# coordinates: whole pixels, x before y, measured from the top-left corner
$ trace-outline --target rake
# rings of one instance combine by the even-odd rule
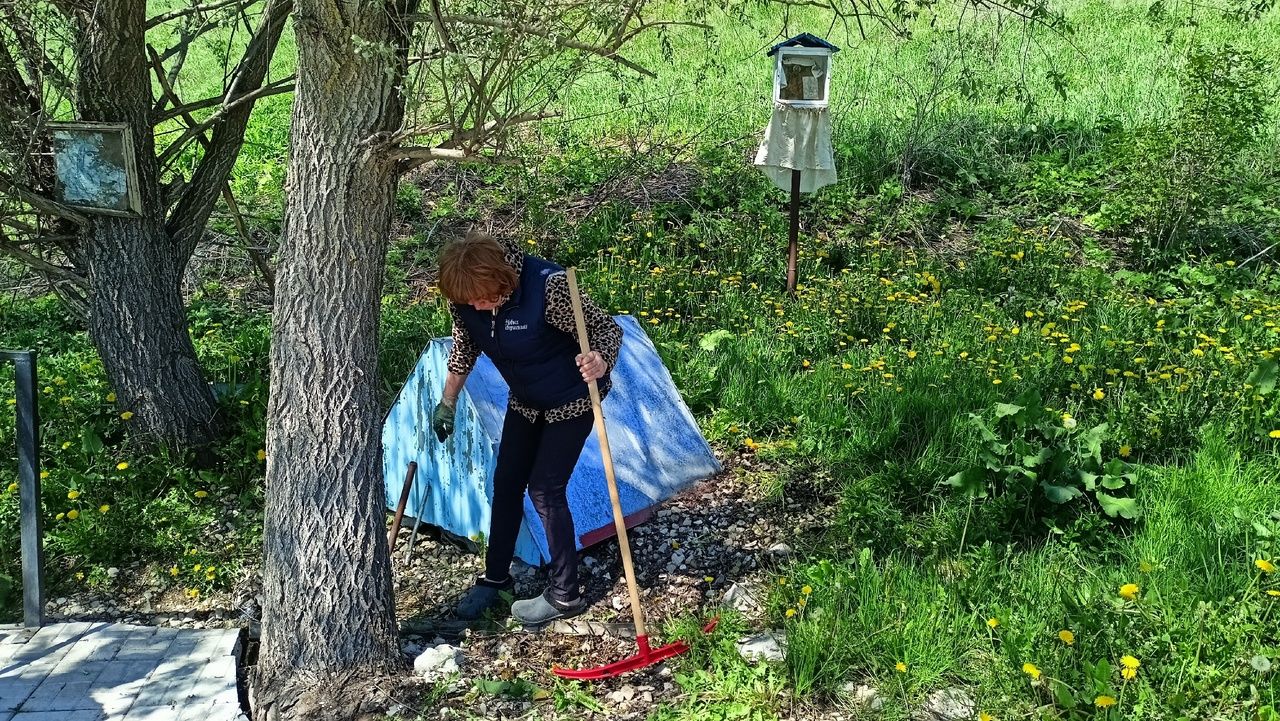
[[[598,385],[594,379],[588,383],[595,419],[595,424],[612,507],[613,517],[628,587],[638,649],[636,654],[617,661],[593,668],[582,669],[552,668],[553,673],[564,678],[594,680],[614,677],[652,665],[689,651],[689,644],[682,640],[654,648],[650,647],[629,545],[628,535],[617,487]],[[568,268],[567,277],[581,351],[584,356],[590,352],[581,300],[576,279],[576,269]],[[702,628],[704,633],[711,633],[719,619],[713,619]]]

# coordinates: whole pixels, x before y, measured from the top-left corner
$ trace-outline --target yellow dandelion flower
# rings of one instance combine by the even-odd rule
[[[1094,701],[1095,705],[1100,708],[1108,708],[1116,704],[1116,700],[1114,697],[1107,695],[1098,695]]]
[[[895,664],[895,670],[899,673],[905,673],[907,670],[907,665],[903,662],[900,661]]]
[[[120,419],[127,421],[131,419],[135,414],[131,411],[126,410],[120,414]]]
[[[1132,668],[1123,668],[1121,671],[1121,675],[1123,679],[1127,681],[1132,680],[1137,676],[1137,670]]]
[[[179,568],[176,566],[172,566],[169,570],[169,574],[176,577],[179,573]]]
[[[257,452],[256,457],[259,462],[266,460],[266,453],[265,449],[259,449]]]
[[[118,471],[123,471],[129,468],[129,462],[123,462],[118,463],[116,467]]]
[[[1264,559],[1258,559],[1254,562],[1256,567],[1264,573],[1269,574],[1275,573],[1277,567],[1271,562]]]
[[[788,608],[785,614],[787,618],[793,617],[797,614],[797,610],[794,608]]]
[[[1270,431],[1269,437],[1273,439],[1280,439],[1280,429]]]
[[[116,401],[117,397],[114,392],[109,392],[105,398],[106,402],[110,403],[114,403]]]
[[[1132,450],[1131,446],[1126,444],[1121,446],[1118,451],[1119,455],[1123,458],[1128,458],[1131,454]]]
[[[110,511],[111,506],[108,504],[104,504],[99,507],[100,514],[104,514]]]
[[[1058,639],[1064,644],[1068,646],[1073,646],[1075,639],[1074,634],[1072,631],[1064,629],[1058,632]]]
[[[1042,672],[1034,664],[1028,663],[1024,663],[1022,667],[1022,671],[1034,680],[1039,680],[1042,674]]]
[[[704,576],[704,582],[709,584],[714,582],[714,578],[715,577],[707,575],[709,576]]]
[[[1136,670],[1141,666],[1140,661],[1135,657],[1131,655],[1126,655],[1121,658],[1121,664],[1124,668]]]
[[[981,712],[979,715],[979,721],[996,721],[995,717],[990,714],[986,712]]]
[[[1103,400],[1105,396],[1104,391],[1100,388],[1096,388],[1093,393],[1092,396],[1094,400]]]
[[[208,496],[208,492],[203,490],[199,490],[194,493],[196,498],[200,498],[202,499]]]
[[[61,521],[65,518],[66,514],[60,512],[55,516],[55,520]]]
[[[187,589],[186,594],[188,597],[193,599],[198,598],[200,594],[199,590],[194,588],[189,588],[191,589]]]
[[[987,620],[986,624],[989,628],[993,629],[997,628],[1000,624],[999,618],[992,617]]]
[[[7,486],[7,490],[10,494],[18,491],[18,485],[16,482],[12,482]]]
[[[801,588],[801,594],[808,595],[812,594],[813,590],[811,586],[807,584]]]
[[[80,496],[80,492],[77,490],[72,490],[67,493],[67,498],[71,500],[75,500]]]
[[[66,513],[66,517],[70,520],[76,520],[80,515],[79,511],[75,509],[71,509]]]
[[[1140,592],[1140,588],[1137,584],[1131,583],[1127,583],[1119,587],[1118,593],[1121,597],[1127,600],[1135,600]]]
[[[1266,591],[1267,595],[1273,597],[1280,598],[1280,590],[1270,589]]]
[[[50,472],[46,470],[42,470],[39,475],[40,475],[41,480],[46,479],[50,476]]]

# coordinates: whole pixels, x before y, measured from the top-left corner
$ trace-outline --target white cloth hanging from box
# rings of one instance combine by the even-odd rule
[[[790,192],[793,170],[801,171],[801,192],[811,193],[822,187],[836,182],[837,177],[832,146],[832,128],[827,108],[793,107],[778,102],[774,109],[754,162],[778,188]]]

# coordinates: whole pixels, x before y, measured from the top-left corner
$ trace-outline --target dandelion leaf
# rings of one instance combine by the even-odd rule
[[[987,492],[984,468],[970,468],[955,474],[944,482],[947,485],[958,488],[965,494],[975,498],[987,498]]]
[[[1041,486],[1049,500],[1054,503],[1059,504],[1067,503],[1083,495],[1079,489],[1072,486],[1067,486],[1057,485],[1042,481]]]
[[[1264,396],[1268,395],[1274,391],[1280,374],[1280,362],[1274,359],[1269,359],[1263,361],[1250,375],[1246,381],[1249,385],[1253,386],[1257,393]]]
[[[718,329],[704,335],[699,339],[698,344],[701,349],[708,352],[714,352],[719,346],[724,341],[734,337],[733,333],[724,329]]]
[[[1112,496],[1104,492],[1099,491],[1096,496],[1101,507],[1107,515],[1113,517],[1117,516],[1132,520],[1137,518],[1140,514],[1135,498],[1123,498]]]
[[[1019,413],[1024,410],[1024,407],[1016,404],[1000,403],[995,404],[995,410],[996,418],[999,419],[1010,416],[1015,416]]]

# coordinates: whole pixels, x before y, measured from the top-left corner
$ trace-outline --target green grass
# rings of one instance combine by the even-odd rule
[[[408,279],[434,262],[440,220],[511,218],[530,249],[576,267],[594,299],[643,322],[705,433],[722,450],[767,460],[772,490],[831,508],[829,527],[795,540],[802,559],[772,580],[769,624],[788,630],[788,659],[778,668],[754,667],[738,659],[732,640],[747,629],[738,618],[707,640],[685,619],[669,631],[697,637],[694,653],[674,667],[682,698],[653,711],[654,719],[777,718],[799,704],[827,702],[848,682],[875,684],[886,702],[882,717],[903,720],[935,689],[962,685],[994,719],[1264,719],[1278,704],[1280,659],[1280,576],[1255,563],[1280,558],[1280,393],[1273,387],[1280,350],[1280,277],[1271,254],[1251,259],[1279,233],[1278,115],[1273,105],[1248,147],[1211,169],[1226,185],[1182,246],[1152,242],[1143,220],[1106,226],[1102,205],[1152,194],[1130,154],[1179,118],[1188,52],[1225,44],[1280,58],[1280,12],[1243,24],[1201,5],[1085,1],[1065,7],[1070,34],[1037,30],[1024,58],[1020,27],[984,18],[957,43],[951,14],[903,41],[872,25],[865,41],[806,7],[783,29],[780,9],[752,6],[744,18],[712,13],[712,34],[685,28],[639,41],[626,56],[660,73],[656,81],[592,74],[567,91],[563,117],[522,138],[527,167],[452,169],[420,187],[405,183],[396,202],[407,232],[392,245],[383,310],[383,397],[391,398],[428,338],[447,333],[447,315],[437,300],[415,298]],[[126,558],[148,563],[177,590],[217,590],[254,557],[256,528],[240,524],[231,549],[204,537],[233,508],[252,519],[258,513],[269,319],[225,287],[206,283],[192,302],[193,334],[212,381],[243,388],[226,402],[237,426],[217,468],[197,473],[180,460],[134,452],[103,398],[108,391],[86,337],[48,299],[4,309],[0,345],[40,347],[47,392],[46,490],[57,583],[101,582],[103,568]],[[801,29],[824,34],[838,44],[832,105],[841,182],[803,200],[799,294],[782,292],[787,217],[782,194],[747,164],[769,115],[769,44]],[[993,470],[984,449],[1042,439],[1064,452],[1073,471],[1087,462],[1090,428],[1101,462],[1119,462],[1137,478],[1123,490],[1142,513],[1136,520],[1109,517],[1091,494],[1057,505],[1038,486],[1007,479],[1034,466],[1010,450]],[[231,184],[268,233],[280,218],[290,101],[285,95],[261,103]],[[217,33],[194,53],[181,92],[192,99],[219,90],[221,44],[244,41]],[[672,161],[697,175],[660,202],[632,204],[639,194],[583,205],[611,177],[632,177],[648,191],[671,185]],[[989,419],[1033,389],[1047,409],[1035,424],[987,440],[971,414]],[[0,544],[16,538],[16,496],[0,487]],[[945,481],[975,467],[983,470],[985,497],[970,497]],[[565,686],[554,692],[564,712],[594,704],[591,689]],[[287,34],[272,74],[292,71],[292,37]],[[1125,655],[1141,662],[1132,680],[1120,675]],[[0,444],[11,447],[10,422],[0,415]],[[1066,97],[1053,92],[1051,70],[1066,80]],[[0,574],[17,575],[6,554]],[[104,439],[98,451],[81,428]]]

